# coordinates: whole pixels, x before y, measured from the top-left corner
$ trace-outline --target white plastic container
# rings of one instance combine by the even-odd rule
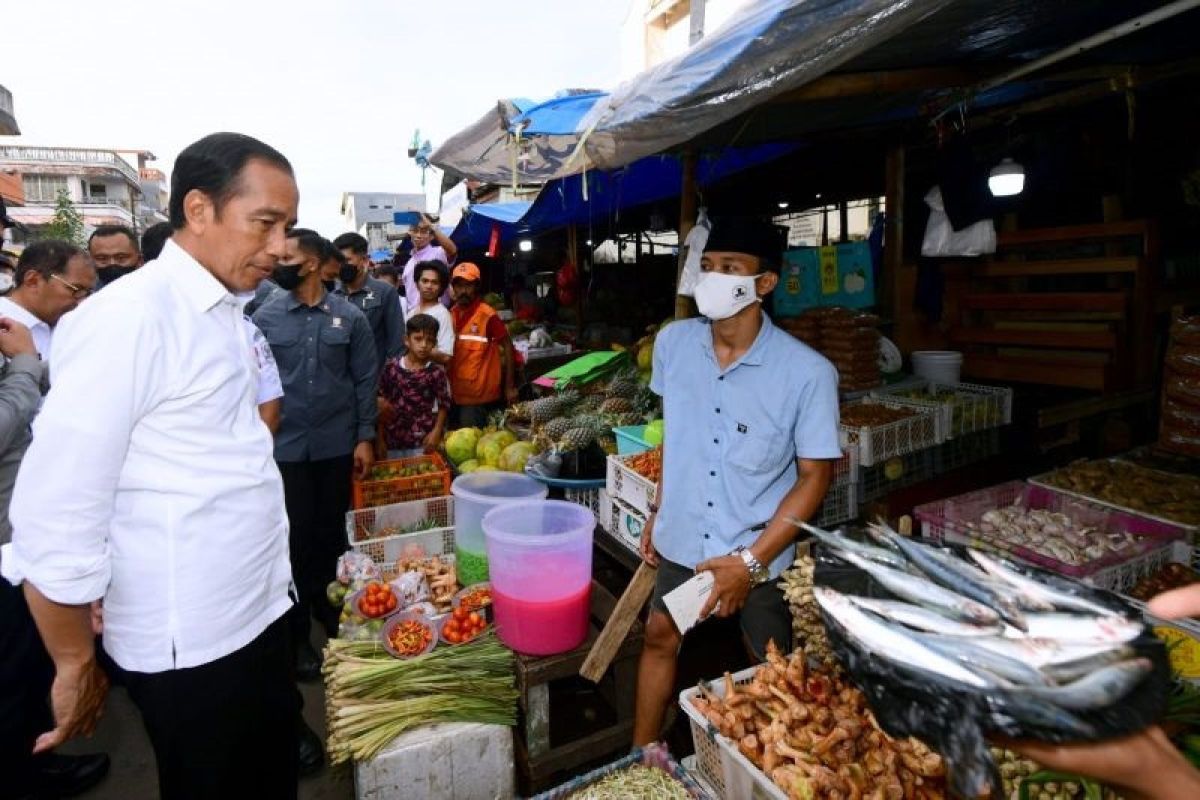
[[[911,354],[914,375],[940,383],[959,383],[963,358],[962,353],[957,351],[915,351]]]

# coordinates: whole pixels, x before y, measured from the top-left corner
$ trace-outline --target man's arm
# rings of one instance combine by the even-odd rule
[[[356,446],[354,451],[355,473],[359,480],[364,479],[373,465],[375,443],[377,436],[378,406],[377,397],[378,375],[378,365],[372,331],[364,315],[357,313],[353,318],[351,334],[350,366],[356,401]]]
[[[793,542],[798,529],[789,520],[808,521],[819,508],[826,495],[833,473],[833,460],[797,459],[798,479],[780,504],[765,530],[749,549],[762,565],[769,564]]]
[[[277,398],[259,404],[258,408],[260,416],[266,426],[273,436],[278,430],[281,421],[282,399]]]
[[[39,359],[29,329],[10,319],[0,319],[0,351],[10,359],[0,383],[0,451],[7,450],[18,434],[25,430],[36,413],[41,399],[40,389],[46,368],[45,363]]]
[[[435,241],[444,251],[447,257],[448,263],[453,263],[458,253],[457,246],[447,235],[442,232],[439,226],[431,221],[426,215],[422,214],[422,219],[432,230]]]
[[[439,320],[440,324],[437,340],[437,347],[431,356],[433,362],[445,367],[452,361],[455,341],[455,333],[453,327],[452,318],[447,312],[446,319]]]

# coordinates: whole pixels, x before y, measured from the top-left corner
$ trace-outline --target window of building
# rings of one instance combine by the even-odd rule
[[[107,186],[103,184],[96,184],[94,183],[90,185],[89,195],[95,198],[107,198]]]
[[[29,174],[24,174],[23,179],[23,189],[26,200],[30,202],[38,202],[53,203],[60,191],[68,191],[68,185],[66,176]]]
[[[370,204],[368,209],[376,210],[380,207],[376,204]]]

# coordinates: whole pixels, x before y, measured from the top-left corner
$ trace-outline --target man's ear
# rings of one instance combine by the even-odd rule
[[[777,287],[779,279],[779,275],[773,271],[768,271],[759,277],[756,285],[760,296],[765,296],[771,293]]]

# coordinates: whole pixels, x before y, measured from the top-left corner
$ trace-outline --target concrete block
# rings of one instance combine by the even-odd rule
[[[448,723],[427,726],[404,733],[372,760],[355,764],[356,800],[509,800],[514,797],[514,758],[512,729],[506,726],[471,723]]]

